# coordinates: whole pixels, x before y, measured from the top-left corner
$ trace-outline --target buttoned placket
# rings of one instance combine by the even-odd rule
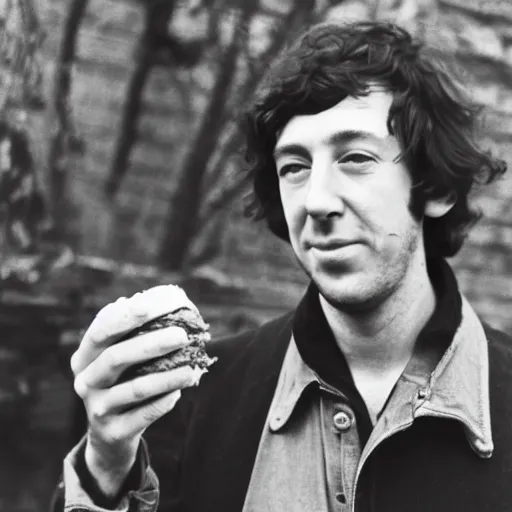
[[[321,395],[320,402],[323,421],[324,443],[324,451],[326,458],[328,482],[328,488],[334,490],[334,495],[331,501],[331,509],[343,512],[355,512],[358,482],[363,468],[369,457],[382,442],[399,432],[411,426],[413,419],[412,411],[420,405],[428,394],[428,388],[424,387],[418,390],[416,382],[403,382],[399,399],[395,397],[391,415],[378,422],[363,450],[360,441],[355,416],[344,395],[324,384],[320,384]],[[407,395],[410,399],[406,400]]]
[[[324,452],[326,459],[326,471],[330,495],[331,511],[348,512],[352,506],[351,500],[353,493],[353,488],[356,472],[361,454],[361,445],[354,413],[348,403],[346,397],[334,389],[322,384],[320,388],[320,402],[323,431]]]

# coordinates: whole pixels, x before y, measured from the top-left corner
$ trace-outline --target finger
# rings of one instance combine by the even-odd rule
[[[103,410],[99,411],[100,415],[107,413],[118,413],[165,394],[192,386],[198,382],[198,372],[187,366],[164,372],[160,372],[139,377],[115,386],[109,389],[104,393],[101,401]]]
[[[71,367],[75,375],[79,374],[86,367],[107,347],[138,326],[138,317],[131,310],[126,297],[121,297],[114,302],[108,304],[99,311],[85,333],[78,348],[71,358]]]
[[[86,332],[78,349],[72,357],[71,366],[75,376],[86,367],[107,347],[131,331],[151,320],[184,306],[196,309],[192,302],[188,299],[184,291],[172,285],[162,285],[137,293],[129,298],[122,297],[104,307],[96,316]]]
[[[85,369],[80,376],[88,387],[99,388],[104,388],[112,386],[126,369],[133,365],[161,356],[171,353],[188,345],[190,341],[185,330],[177,326],[173,326],[151,332],[145,333],[124,341],[119,342],[107,348],[99,354],[98,358]]]
[[[113,442],[131,438],[143,432],[153,423],[158,419],[173,409],[181,396],[181,390],[176,390],[163,396],[161,396],[142,406],[128,411],[121,415],[117,416],[116,420],[110,423],[108,429],[108,438]]]

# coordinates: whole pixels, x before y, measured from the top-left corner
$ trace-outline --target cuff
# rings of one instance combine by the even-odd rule
[[[86,440],[85,435],[81,442],[74,447],[64,460],[63,474],[64,496],[64,512],[70,512],[80,510],[85,510],[91,512],[105,512],[109,511],[126,512],[130,509],[139,512],[153,512],[157,509],[159,497],[159,485],[157,476],[151,468],[149,462],[149,457],[146,442],[142,440],[134,469],[130,473],[127,482],[136,485],[138,479],[140,485],[135,491],[124,485],[120,495],[113,499],[106,498],[97,487],[85,464],[84,452]]]

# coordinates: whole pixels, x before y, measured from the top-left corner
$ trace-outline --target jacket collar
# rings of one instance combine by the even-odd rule
[[[395,423],[407,424],[412,423],[415,418],[426,416],[454,419],[464,424],[467,439],[474,452],[482,458],[492,457],[493,445],[490,414],[487,341],[482,325],[468,302],[462,297],[462,320],[452,342],[431,373],[425,377],[412,375],[414,371],[411,367],[414,363],[408,365],[401,379],[403,386],[398,385],[394,393],[409,393],[405,400],[392,400],[387,406],[398,408],[390,415],[386,414],[387,430],[393,428]],[[318,385],[322,382],[317,375],[303,360],[292,337],[282,367],[279,383],[269,415],[269,428],[276,433],[288,423],[296,406],[304,392],[311,385]]]

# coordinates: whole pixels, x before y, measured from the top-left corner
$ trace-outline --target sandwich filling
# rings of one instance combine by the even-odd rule
[[[130,332],[124,339],[132,338],[145,333],[172,326],[176,326],[184,329],[188,336],[190,343],[184,348],[130,367],[123,375],[122,381],[150,373],[167,371],[187,365],[200,370],[203,374],[218,358],[210,358],[206,352],[206,344],[210,339],[209,326],[197,311],[186,307],[183,307],[157,318],[146,323],[140,327]]]

